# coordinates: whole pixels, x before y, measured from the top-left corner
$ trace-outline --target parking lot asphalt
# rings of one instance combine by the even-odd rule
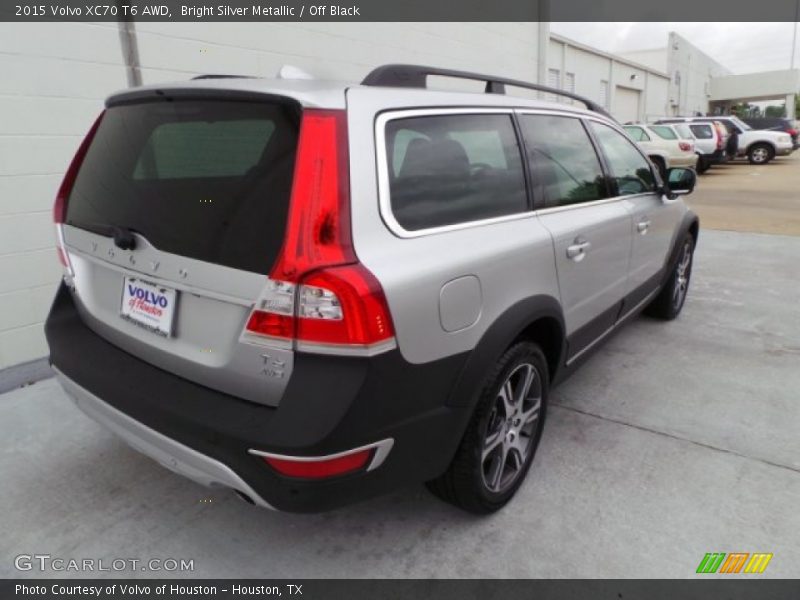
[[[756,166],[740,159],[734,162],[715,166],[699,177],[696,192],[688,197],[688,202],[699,215],[704,228],[790,235],[800,235],[800,150],[787,157],[779,157],[765,165]]]
[[[692,577],[705,552],[770,552],[775,555],[762,577],[793,577],[800,573],[800,401],[800,320],[798,316],[800,237],[702,231],[689,298],[680,319],[668,324],[641,317],[617,334],[570,379],[554,392],[541,447],[530,475],[513,502],[498,514],[478,519],[442,503],[418,486],[330,513],[315,515],[282,514],[250,507],[227,493],[213,492],[173,474],[133,450],[77,410],[52,379],[0,396],[0,532],[0,577],[65,576],[63,572],[17,572],[12,561],[19,554],[46,554],[67,559],[166,558],[194,560],[193,573],[124,571],[99,574],[129,576],[264,577]]]

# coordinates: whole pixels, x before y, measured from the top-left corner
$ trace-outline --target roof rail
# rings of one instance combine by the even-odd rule
[[[500,77],[469,72],[417,65],[399,64],[391,64],[377,67],[362,80],[362,85],[373,86],[420,88],[427,88],[427,77],[431,75],[479,81],[485,82],[485,93],[505,94],[505,85],[538,91],[567,97],[578,101],[585,105],[587,109],[613,119],[611,115],[600,105],[589,99],[574,93],[542,85]]]
[[[240,75],[224,74],[206,74],[193,77],[192,80],[215,79],[224,79],[247,78],[253,78],[249,76]]]

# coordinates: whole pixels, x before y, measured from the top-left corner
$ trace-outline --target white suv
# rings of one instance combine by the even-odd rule
[[[637,123],[623,126],[625,130],[631,138],[639,144],[658,167],[663,176],[667,168],[674,167],[692,168],[696,166],[698,160],[693,139],[683,139],[671,125],[646,125]]]
[[[682,121],[708,123],[719,121],[727,128],[729,133],[737,138],[737,146],[736,155],[740,157],[747,157],[751,164],[765,164],[769,162],[776,156],[785,156],[791,154],[794,149],[791,136],[785,132],[766,130],[755,130],[735,116],[714,116],[712,117],[692,117],[684,119],[667,119],[659,121],[659,123],[666,123]]]

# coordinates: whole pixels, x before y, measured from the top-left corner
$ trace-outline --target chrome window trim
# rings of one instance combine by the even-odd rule
[[[536,215],[545,215],[572,210],[588,207],[598,206],[620,202],[624,200],[647,195],[651,195],[651,193],[622,196],[618,196],[586,202],[579,202],[572,204],[542,208],[534,211]]]
[[[385,224],[394,235],[401,238],[416,238],[441,233],[511,221],[533,218],[535,211],[529,210],[508,215],[416,230],[407,230],[396,220],[391,207],[388,158],[387,154],[385,130],[387,123],[392,120],[429,116],[500,114],[514,116],[516,108],[512,107],[505,108],[487,107],[460,107],[458,108],[432,108],[392,110],[378,114],[375,121],[376,158],[380,215]],[[520,157],[524,164],[524,157],[520,147]]]
[[[595,121],[610,127],[627,138],[627,134],[619,124],[595,114],[575,111],[540,108],[510,107],[506,108],[486,107],[460,107],[458,108],[433,108],[390,110],[377,115],[375,122],[376,155],[380,216],[389,230],[397,237],[411,239],[430,235],[495,224],[533,218],[544,215],[587,207],[597,206],[657,194],[657,190],[635,194],[614,197],[569,205],[542,208],[496,217],[411,231],[404,228],[395,218],[391,208],[391,204],[385,129],[388,122],[393,120],[426,116],[440,116],[456,114],[467,114],[549,115]],[[648,163],[648,159],[635,144],[632,144]],[[527,158],[521,154],[523,161]]]

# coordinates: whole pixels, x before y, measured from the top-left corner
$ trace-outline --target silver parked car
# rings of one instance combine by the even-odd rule
[[[416,482],[426,482],[438,496],[474,513],[492,512],[508,502],[524,480],[539,443],[550,389],[565,378],[616,329],[644,309],[662,320],[676,318],[685,303],[699,221],[680,198],[695,186],[693,169],[668,169],[665,181],[617,123],[593,102],[565,92],[489,76],[406,65],[379,67],[359,85],[305,80],[206,77],[187,82],[137,88],[112,95],[76,155],[59,190],[54,211],[64,278],[45,326],[53,366],[65,390],[85,412],[166,467],[202,483],[231,489],[253,504],[291,511],[319,511]],[[485,81],[486,94],[428,90],[425,79],[431,74]],[[503,92],[508,85],[565,94],[588,108],[522,99]]]

